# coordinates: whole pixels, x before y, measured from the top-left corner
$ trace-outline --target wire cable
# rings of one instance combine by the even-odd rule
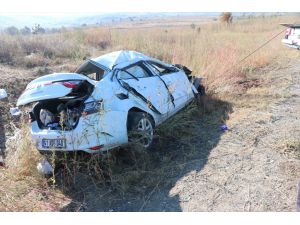
[[[287,30],[286,29],[285,27],[285,29],[281,31],[265,42],[253,51],[243,58],[230,67],[229,69],[224,72],[224,74],[225,74],[231,70],[233,68],[248,58],[256,52],[265,46],[270,42],[277,37],[282,33]]]

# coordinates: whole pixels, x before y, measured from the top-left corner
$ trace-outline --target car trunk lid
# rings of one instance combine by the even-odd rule
[[[93,85],[93,81],[87,77],[79,74],[73,73],[56,73],[54,74],[46,75],[41,77],[34,80],[28,84],[25,90],[19,98],[17,102],[17,106],[25,105],[31,103],[43,100],[52,99],[63,97],[71,93],[77,82],[83,81],[87,81]]]

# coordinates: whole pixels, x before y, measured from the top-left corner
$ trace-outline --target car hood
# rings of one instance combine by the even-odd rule
[[[64,86],[61,82],[64,81],[85,80],[94,85],[94,81],[85,76],[79,74],[73,73],[53,73],[55,74],[46,75],[38,78],[32,81],[27,85],[25,90],[19,98],[17,102],[17,106],[25,105],[30,103],[48,99],[53,99],[63,97],[67,95],[72,92],[72,88]]]

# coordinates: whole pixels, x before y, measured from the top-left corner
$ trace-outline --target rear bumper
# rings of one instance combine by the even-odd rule
[[[299,49],[300,49],[300,41],[298,42],[294,41],[290,39],[282,39],[282,40],[281,42],[285,45],[292,48]]]
[[[100,120],[104,118],[98,113],[94,114],[86,117],[81,117],[77,126],[74,130],[69,131],[53,130],[40,129],[36,121],[31,124],[31,134],[36,146],[39,151],[56,151],[63,152],[78,151],[82,151],[90,153],[95,153],[103,151],[106,151],[126,143],[128,142],[127,132],[121,132],[121,130],[127,129],[121,123],[119,129],[115,129],[117,135],[111,131],[113,129],[104,129],[106,126]],[[64,139],[66,144],[65,148],[47,148],[43,147],[42,142],[43,139]],[[95,147],[95,150],[90,149]]]

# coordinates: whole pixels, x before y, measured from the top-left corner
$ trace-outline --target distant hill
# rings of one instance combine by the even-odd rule
[[[18,28],[21,28],[25,26],[32,27],[36,24],[40,24],[43,28],[56,28],[64,26],[67,27],[75,27],[84,25],[103,24],[111,24],[116,22],[125,21],[129,21],[144,20],[162,17],[172,17],[189,16],[193,16],[214,17],[219,16],[220,12],[210,12],[202,13],[204,12],[184,13],[179,12],[169,13],[160,12],[158,13],[106,13],[90,15],[82,15],[76,14],[72,15],[68,14],[64,15],[11,15],[0,15],[0,29],[10,26],[14,26]],[[237,16],[253,14],[258,14],[256,13],[233,13],[234,16]]]

